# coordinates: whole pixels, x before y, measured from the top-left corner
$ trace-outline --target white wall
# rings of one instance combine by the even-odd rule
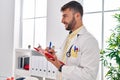
[[[0,0],[0,80],[3,80],[3,77],[7,77],[12,75],[13,67],[12,68],[13,62],[13,42],[14,26],[14,0]]]
[[[60,10],[63,5],[67,2],[72,1],[70,0],[48,0],[48,4],[47,9],[48,7],[47,18],[47,46],[51,40],[52,41],[54,45],[55,45],[57,49],[60,47],[63,42],[65,38],[67,33],[69,32],[65,30],[64,26],[61,22],[62,15]]]

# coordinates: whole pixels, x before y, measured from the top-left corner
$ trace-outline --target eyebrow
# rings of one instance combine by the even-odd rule
[[[63,17],[67,16],[67,14],[63,14]]]

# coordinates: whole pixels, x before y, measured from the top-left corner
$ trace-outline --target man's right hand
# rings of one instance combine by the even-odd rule
[[[48,46],[45,50],[46,51],[50,53],[54,56],[55,55],[55,51],[52,47],[50,50]]]

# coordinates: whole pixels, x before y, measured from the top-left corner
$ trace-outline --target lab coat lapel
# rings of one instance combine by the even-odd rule
[[[81,29],[76,36],[71,40],[71,44],[70,45],[68,49],[72,46],[71,45],[73,45],[79,36],[85,33],[86,32],[88,31],[86,29],[83,25]]]

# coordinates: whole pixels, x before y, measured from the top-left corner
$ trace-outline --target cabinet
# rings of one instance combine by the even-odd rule
[[[15,73],[14,71],[15,78],[30,76],[33,76],[39,78],[39,80],[54,80],[56,76],[57,71],[56,67],[51,64],[51,63],[47,61],[45,57],[33,50],[29,49],[16,49],[15,52]],[[26,59],[29,64],[29,70],[24,69],[25,61]]]
[[[24,67],[24,60],[23,62],[22,58],[29,57],[29,61],[30,63],[31,51],[32,50],[26,49],[16,49],[15,52],[15,67],[14,72],[15,78],[21,77],[30,76],[30,70],[26,70],[22,67]],[[21,59],[20,60],[20,58],[21,58]]]

